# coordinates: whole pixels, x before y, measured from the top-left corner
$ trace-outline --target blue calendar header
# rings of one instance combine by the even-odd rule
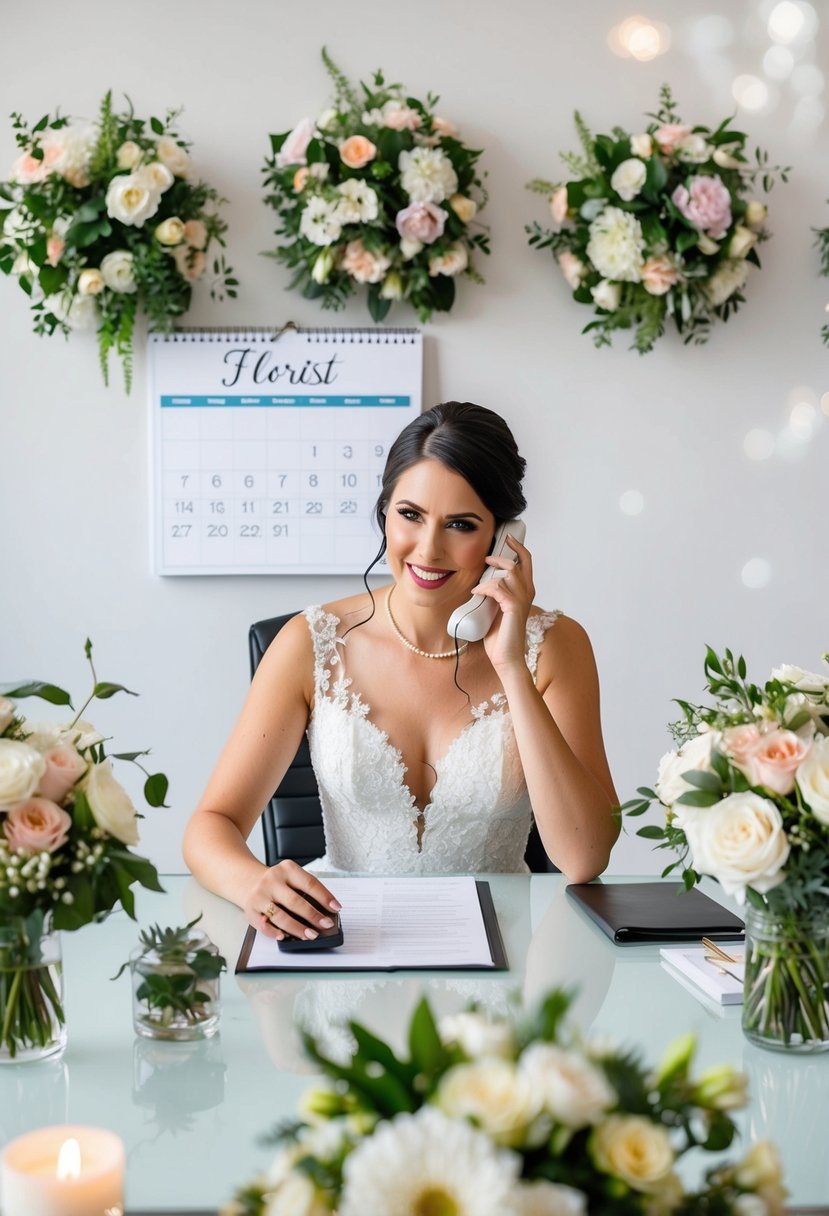
[[[191,396],[161,395],[160,400],[161,408],[249,407],[334,408],[386,408],[393,407],[408,408],[411,404],[411,396],[332,396],[255,396],[247,395],[213,396],[205,395]]]

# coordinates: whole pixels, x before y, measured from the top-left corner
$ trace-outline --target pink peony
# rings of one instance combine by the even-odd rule
[[[375,157],[377,150],[376,146],[363,135],[353,135],[339,145],[340,158],[350,169],[358,169],[363,167]]]
[[[367,250],[360,239],[355,239],[346,245],[340,268],[348,273],[359,283],[376,283],[381,281],[385,276],[391,265],[391,261],[387,256]]]
[[[40,797],[60,804],[69,791],[86,771],[88,765],[71,744],[61,744],[44,754],[46,768],[38,786],[37,793]]]
[[[53,853],[66,842],[72,823],[70,816],[52,801],[41,797],[33,797],[13,808],[6,817],[4,831],[11,851],[21,850],[32,853],[43,852]]]
[[[414,202],[397,213],[395,224],[402,239],[419,241],[423,244],[430,244],[442,236],[447,216],[445,211],[432,202]]]
[[[306,154],[308,146],[315,133],[315,124],[313,120],[307,117],[302,119],[286,138],[276,156],[276,167],[281,168],[294,164],[304,164],[306,160]]]
[[[791,793],[795,783],[795,771],[811,749],[811,741],[805,740],[789,730],[775,730],[763,736],[758,747],[750,755],[747,762],[747,772],[753,784],[759,784],[776,793],[784,795]]]
[[[677,124],[666,124],[655,131],[653,137],[659,147],[660,151],[665,155],[671,155],[679,144],[691,133],[691,128],[685,125]]]
[[[701,231],[705,232],[715,240],[722,239],[732,222],[731,201],[729,191],[718,176],[700,175],[690,179],[689,186],[680,185],[673,191],[672,200],[684,218]]]
[[[666,294],[677,281],[678,277],[677,269],[666,255],[659,255],[648,258],[643,264],[640,270],[641,283],[650,294],[658,296]]]

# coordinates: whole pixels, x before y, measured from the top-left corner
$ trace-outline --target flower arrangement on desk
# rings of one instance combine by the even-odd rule
[[[532,1017],[497,1021],[476,1010],[450,1016],[437,1025],[426,999],[416,1008],[409,1028],[409,1058],[401,1058],[362,1025],[351,1023],[355,1046],[350,1064],[340,1065],[323,1056],[312,1038],[306,1040],[310,1055],[333,1082],[330,1088],[310,1092],[303,1101],[305,1119],[278,1130],[279,1151],[267,1174],[239,1191],[222,1216],[454,1216],[575,1216],[715,1212],[722,1216],[762,1210],[770,1216],[781,1213],[785,1193],[774,1148],[758,1142],[737,1165],[719,1164],[708,1171],[700,1192],[687,1193],[676,1171],[677,1160],[693,1146],[716,1152],[728,1147],[736,1131],[729,1112],[745,1103],[745,1079],[728,1065],[690,1076],[695,1040],[688,1035],[675,1042],[656,1071],[644,1067],[633,1052],[583,1041],[565,1021],[570,995],[553,990]]]
[[[270,254],[294,272],[290,287],[300,287],[305,298],[320,299],[323,308],[341,308],[356,288],[366,286],[368,308],[374,321],[382,321],[395,301],[407,300],[425,322],[434,311],[448,311],[453,305],[459,275],[482,282],[471,261],[473,250],[489,253],[488,233],[475,218],[487,199],[476,167],[481,151],[467,148],[452,123],[435,112],[438,98],[430,93],[425,102],[408,95],[400,84],[388,84],[379,70],[358,94],[324,49],[321,56],[335,87],[334,104],[315,119],[304,117],[292,131],[271,136],[272,155],[265,162],[266,203],[277,212],[280,245]]]
[[[757,148],[755,165],[749,164],[746,152],[747,134],[733,129],[728,118],[715,129],[682,123],[669,86],[662,86],[659,108],[643,131],[631,135],[616,126],[611,135],[593,136],[577,112],[575,118],[582,154],[561,154],[571,178],[562,184],[536,179],[528,187],[549,197],[555,227],[552,231],[535,222],[528,229],[530,246],[551,250],[576,301],[594,307],[595,317],[582,331],[592,333],[596,346],[609,345],[616,329],[635,329],[633,347],[641,353],[649,352],[672,318],[685,343],[705,343],[715,319],[727,321],[743,302],[750,264],[760,265],[756,247],[766,239],[766,204],[746,196],[758,180],[765,192],[770,191],[778,174],[786,182],[789,169],[769,166],[767,153]]]
[[[154,328],[167,333],[190,306],[193,284],[203,276],[209,264],[211,243],[223,246],[227,226],[217,210],[223,201],[212,186],[193,180],[189,146],[173,127],[180,111],[169,111],[164,119],[140,120],[131,109],[115,112],[110,92],[105,94],[96,123],[46,115],[30,127],[18,113],[12,116],[19,153],[7,182],[0,185],[0,270],[15,277],[30,301],[36,334],[96,329],[104,381],[108,380],[108,355],[113,350],[122,358],[127,392],[131,386],[134,325],[140,309]],[[212,297],[235,296],[238,283],[221,255],[213,259]]]
[[[664,811],[664,824],[644,826],[638,834],[680,854],[666,869],[663,876],[681,866],[685,887],[693,886],[702,874],[711,876],[746,909],[748,937],[743,1017],[745,1031],[756,1041],[808,1049],[829,1049],[829,677],[790,666],[777,667],[762,687],[747,680],[746,661],[727,650],[721,657],[707,647],[705,674],[713,705],[678,701],[684,717],[671,728],[679,747],[662,758],[655,788],[640,787],[639,796],[621,807],[630,815],[641,815],[657,800]]]
[[[107,739],[81,716],[93,700],[105,700],[120,692],[135,695],[121,685],[97,680],[89,640],[84,649],[92,672],[93,689],[79,712],[66,724],[28,722],[19,712],[14,700],[37,696],[54,705],[72,707],[69,694],[51,683],[32,681],[0,689],[0,961],[0,1058],[50,1050],[61,1033],[64,1020],[58,983],[42,955],[41,942],[53,930],[73,930],[104,917],[118,904],[134,917],[134,884],[161,891],[155,866],[131,850],[138,841],[138,814],[129,796],[113,775],[112,760],[132,761],[145,772],[144,796],[149,806],[163,806],[169,782],[163,773],[148,774],[139,761],[147,752],[107,753]]]

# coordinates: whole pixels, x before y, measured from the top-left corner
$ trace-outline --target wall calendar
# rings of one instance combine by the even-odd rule
[[[286,329],[277,333],[271,329],[183,330],[148,338],[153,497],[153,568],[160,575],[289,574],[362,574],[378,549],[379,539],[372,517],[389,446],[401,429],[422,411],[422,335],[413,329]]]

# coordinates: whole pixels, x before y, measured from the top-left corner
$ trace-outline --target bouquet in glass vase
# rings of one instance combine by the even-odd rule
[[[86,654],[92,673],[93,689],[80,711],[63,724],[27,721],[19,712],[16,700],[37,696],[54,705],[72,707],[69,694],[51,683],[29,681],[0,689],[0,857],[0,1063],[38,1058],[60,1051],[66,1042],[58,930],[73,930],[104,917],[118,904],[134,917],[134,884],[161,891],[155,866],[131,850],[138,841],[138,811],[113,773],[112,760],[134,762],[145,772],[144,797],[150,806],[163,806],[168,784],[163,773],[148,774],[139,761],[147,752],[109,753],[105,737],[81,716],[92,702],[130,691],[121,685],[97,680],[90,641],[86,641]]]
[[[785,1194],[776,1152],[768,1142],[757,1142],[737,1164],[718,1163],[707,1170],[698,1190],[686,1189],[677,1172],[678,1161],[689,1149],[720,1152],[731,1144],[736,1128],[729,1112],[745,1104],[745,1078],[726,1064],[692,1076],[693,1036],[678,1038],[657,1068],[646,1067],[632,1051],[586,1041],[566,1021],[569,993],[551,991],[535,1014],[497,1021],[474,1008],[436,1022],[427,1000],[420,1001],[410,1022],[407,1055],[402,1056],[360,1024],[350,1023],[354,1044],[350,1060],[341,1064],[323,1056],[313,1038],[305,1040],[309,1053],[330,1081],[330,1087],[309,1092],[302,1102],[303,1118],[276,1131],[277,1156],[266,1173],[240,1190],[221,1216],[427,1216],[687,1216],[701,1212],[727,1216],[757,1211],[781,1216]]]
[[[680,854],[663,872],[663,877],[681,866],[686,887],[693,886],[703,874],[712,877],[745,908],[746,940],[743,1028],[749,1038],[763,1046],[803,1052],[829,1050],[829,677],[791,666],[776,667],[763,686],[748,681],[745,660],[728,650],[721,657],[708,647],[704,669],[711,702],[705,706],[678,699],[684,717],[670,728],[679,746],[662,758],[654,790],[646,787],[620,809],[630,815],[642,815],[655,800],[664,808],[664,823],[644,826],[636,833]]]
[[[270,254],[294,272],[289,287],[299,287],[306,298],[319,299],[323,308],[341,308],[354,291],[365,286],[369,311],[374,321],[382,321],[396,301],[409,301],[424,322],[436,311],[450,311],[460,277],[482,282],[470,259],[474,251],[489,253],[489,235],[476,216],[487,200],[476,164],[482,152],[468,148],[452,123],[436,112],[438,98],[430,94],[424,101],[409,95],[401,85],[386,82],[381,71],[356,91],[324,50],[321,56],[336,88],[333,103],[315,119],[304,117],[291,131],[271,136],[272,155],[265,162],[266,203],[277,212],[280,246]]]
[[[179,111],[169,111],[165,118],[139,119],[130,105],[122,112],[115,111],[109,91],[94,122],[47,115],[31,127],[18,113],[12,116],[19,153],[6,183],[0,183],[0,271],[13,276],[30,301],[35,332],[41,335],[91,328],[97,332],[101,367],[106,383],[110,350],[122,358],[127,392],[131,385],[133,337],[137,316],[143,311],[154,329],[167,333],[190,306],[193,285],[206,273],[213,243],[222,248],[227,227],[218,210],[223,201],[213,187],[193,179],[189,145],[174,128]],[[213,255],[211,296],[235,296],[237,283],[221,255]]]
[[[786,182],[789,169],[768,165],[768,153],[758,148],[752,165],[745,149],[749,138],[726,118],[716,129],[683,123],[668,85],[662,87],[659,110],[634,134],[615,126],[610,134],[592,135],[578,112],[575,117],[582,151],[561,155],[570,176],[564,183],[535,179],[528,188],[548,196],[554,227],[553,231],[536,222],[527,228],[530,246],[551,250],[576,301],[594,308],[595,315],[582,332],[592,334],[596,346],[609,345],[615,330],[634,329],[633,347],[641,353],[649,352],[672,320],[685,343],[705,343],[715,320],[727,321],[743,302],[750,265],[761,266],[756,247],[766,239],[766,205],[751,195],[756,183],[769,192],[777,175]]]

